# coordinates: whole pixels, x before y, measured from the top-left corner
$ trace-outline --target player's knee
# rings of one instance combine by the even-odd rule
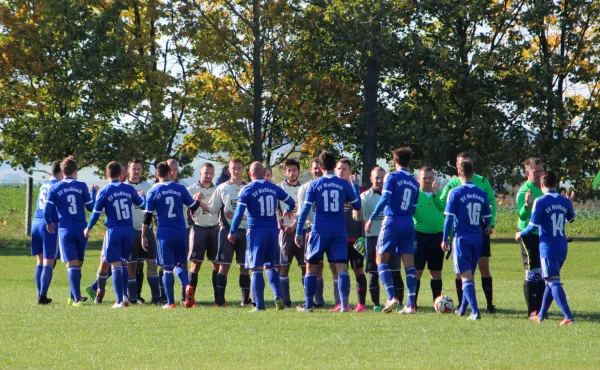
[[[245,266],[241,265],[240,266],[240,275],[249,275],[249,269],[246,269]]]
[[[433,280],[440,280],[442,278],[442,274],[441,271],[430,271],[430,278]]]
[[[335,263],[334,265],[335,267],[336,275],[342,273],[344,273],[348,271],[348,267],[346,263]]]

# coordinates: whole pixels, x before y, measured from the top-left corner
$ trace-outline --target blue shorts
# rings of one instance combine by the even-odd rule
[[[343,233],[323,233],[311,232],[306,251],[306,260],[311,264],[317,264],[321,262],[326,252],[329,263],[347,263],[348,259],[348,249],[347,234]]]
[[[81,227],[77,229],[73,228],[68,229],[64,228],[59,228],[58,230],[59,244],[63,263],[77,260],[83,261],[88,240],[84,236],[83,232],[86,227]]]
[[[31,256],[42,254],[44,259],[58,259],[60,256],[58,245],[58,233],[52,234],[47,231],[46,225],[44,219],[34,219],[32,226]],[[58,226],[58,223],[54,224]]]
[[[541,258],[542,279],[546,279],[555,276],[560,276],[560,271],[564,263],[564,259],[563,261],[545,258]]]
[[[452,251],[454,266],[454,271],[456,275],[470,270],[473,275],[475,273],[482,250],[483,236],[482,234],[467,234],[463,235],[455,235],[452,246]]]
[[[134,234],[134,230],[132,226],[121,226],[119,227],[109,227],[107,228],[104,236],[103,249],[104,262],[110,263],[121,262],[127,262],[130,257]]]
[[[377,246],[377,254],[383,254],[388,253],[392,255],[397,255],[399,256],[405,254],[414,255],[416,246],[415,239],[414,222],[412,217],[384,217],[379,235]]]
[[[264,227],[262,228],[248,228],[246,234],[246,248],[245,269],[251,269],[264,266],[267,267],[275,267],[279,250],[278,243],[279,230],[276,228]]]
[[[187,262],[187,239],[181,240],[170,240],[158,239],[157,258],[157,264],[167,270],[173,269],[176,266],[184,266]]]

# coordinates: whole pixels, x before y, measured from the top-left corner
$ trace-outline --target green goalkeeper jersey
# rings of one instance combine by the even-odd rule
[[[495,226],[496,212],[496,206],[495,193],[489,181],[484,177],[480,175],[475,174],[472,179],[472,183],[477,187],[482,190],[487,194],[489,202],[491,206],[492,217],[491,219],[490,226]],[[460,178],[456,178],[448,183],[442,192],[441,199],[445,208],[445,206],[450,190],[457,187],[461,185],[461,181]]]
[[[525,200],[526,193],[531,190],[532,205],[535,200],[543,195],[542,190],[530,181],[526,181],[520,189],[517,195],[518,224],[518,229],[521,230],[525,229],[528,225],[530,220],[533,206],[527,207]],[[536,228],[532,234],[538,234],[540,231]]]

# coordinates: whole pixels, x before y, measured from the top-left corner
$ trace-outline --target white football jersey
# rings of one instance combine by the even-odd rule
[[[277,185],[282,188],[296,203],[295,208],[294,206],[293,213],[296,215],[299,208],[298,199],[298,195],[301,185],[298,181],[298,185],[290,185],[286,180],[281,183]],[[296,219],[283,218],[283,224],[287,226],[291,226]],[[287,207],[284,201],[280,201],[280,208],[283,212]]]
[[[217,187],[208,204],[209,210],[212,215],[219,215],[219,221],[222,226],[230,227],[233,218],[227,218],[225,214],[228,212],[235,213],[236,208],[240,191],[246,186],[245,182],[238,186],[230,181],[226,181]],[[242,220],[238,229],[247,229],[247,220]]]
[[[364,220],[368,220],[375,208],[381,197],[381,195],[377,193],[371,188],[365,192],[361,194],[362,211]],[[370,233],[366,233],[366,237],[373,236],[378,236],[382,225],[382,221],[384,217],[382,212],[377,218],[373,220],[372,228]]]
[[[133,205],[132,216],[132,220],[134,229],[141,231],[144,215],[144,210],[137,206]],[[146,196],[148,192],[152,187],[148,182],[142,181],[137,184],[131,183],[128,179],[124,182],[134,187],[136,191],[142,190]]]
[[[297,203],[297,215],[299,215],[304,205],[306,199],[307,191],[311,181],[299,186],[298,192]],[[314,220],[314,215],[315,207],[313,204],[310,211],[303,229],[307,229],[311,227]]]
[[[192,217],[195,225],[203,227],[214,227],[219,223],[218,214],[213,214],[206,212],[200,207],[195,212]],[[187,188],[191,196],[193,196],[198,193],[202,193],[206,200],[210,200],[217,188],[212,183],[207,189],[199,182],[197,182]]]

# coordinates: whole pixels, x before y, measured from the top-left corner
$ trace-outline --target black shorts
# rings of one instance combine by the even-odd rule
[[[531,234],[522,237],[520,245],[521,245],[521,254],[525,270],[530,271],[536,269],[541,269],[541,265],[539,243],[539,235]]]
[[[376,260],[377,248],[377,244],[378,236],[370,236],[365,238],[366,239],[365,248],[365,259],[366,267],[365,272],[370,273],[378,273],[378,266]],[[401,256],[390,254],[388,264],[390,271],[401,271]]]
[[[354,242],[352,242],[348,241],[348,258],[350,265],[352,269],[363,268],[365,259],[362,255],[354,249]]]
[[[134,236],[129,260],[127,261],[131,263],[146,260],[156,260],[157,254],[157,244],[155,236],[153,230],[149,228],[146,232],[146,236],[149,242],[148,251],[145,251],[142,246],[141,231],[139,230],[134,230]]]
[[[188,256],[188,261],[199,262],[203,262],[205,258],[212,262],[215,261],[218,247],[218,226],[208,227],[204,227],[196,225],[193,225],[189,234],[189,244],[190,252]]]
[[[236,238],[234,244],[230,243],[227,236],[228,236],[230,228],[228,227],[220,227],[218,240],[219,238],[217,255],[215,261],[220,264],[232,264],[234,253],[235,255],[235,260],[237,264],[243,266],[245,265],[246,243],[246,229],[240,229],[236,230]]]
[[[414,262],[416,270],[424,270],[426,266],[431,271],[441,271],[443,267],[444,256],[444,252],[441,248],[441,244],[443,237],[443,233],[428,234],[415,231],[415,235],[416,247],[414,257]]]
[[[295,233],[288,234],[283,230],[279,230],[279,252],[278,265],[283,266],[287,266],[291,265],[294,258],[295,258],[299,266],[301,267],[305,265],[305,261],[304,257],[305,251],[305,247],[300,248],[296,245],[295,240]],[[305,240],[307,240],[306,236],[307,236],[305,231]]]
[[[487,234],[483,233],[482,244],[482,251],[480,257],[491,257],[491,236]]]

